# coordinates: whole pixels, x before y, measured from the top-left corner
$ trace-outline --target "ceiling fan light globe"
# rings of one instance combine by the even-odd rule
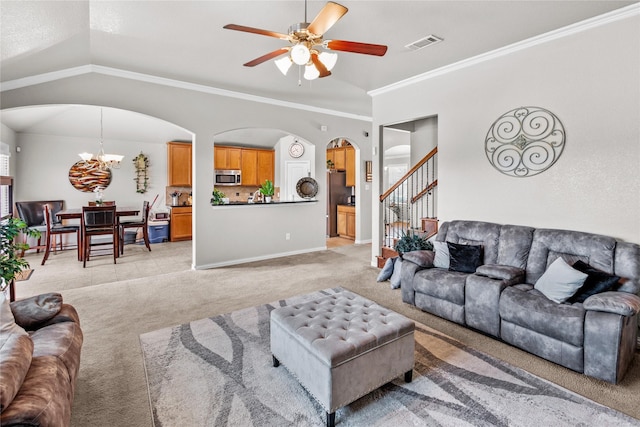
[[[337,62],[338,56],[336,53],[325,52],[321,52],[318,56],[319,59],[324,65],[328,71],[331,71]]]
[[[292,61],[290,57],[286,56],[287,57],[284,57],[274,61],[275,64],[280,71],[285,76],[292,65]]]
[[[304,78],[307,80],[313,80],[318,78],[320,74],[316,67],[313,65],[308,65],[306,66],[305,67]]]
[[[291,59],[295,64],[300,65],[304,65],[308,63],[310,59],[311,55],[309,49],[303,44],[297,44],[291,48],[290,53]]]

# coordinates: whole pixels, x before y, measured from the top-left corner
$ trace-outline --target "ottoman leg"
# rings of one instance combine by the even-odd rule
[[[408,370],[404,375],[405,382],[408,383],[412,382],[412,376],[413,370]]]
[[[278,359],[274,356],[272,354],[273,367],[279,367],[280,363]]]
[[[326,427],[335,427],[335,412],[331,413],[326,412]]]

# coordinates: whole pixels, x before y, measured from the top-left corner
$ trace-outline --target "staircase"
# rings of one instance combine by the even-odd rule
[[[397,241],[403,234],[416,233],[428,238],[436,234],[438,229],[437,210],[437,146],[421,160],[397,182],[379,197],[383,207],[384,230],[381,245],[381,254],[378,258],[378,268],[383,267],[386,259],[398,255],[394,248]]]

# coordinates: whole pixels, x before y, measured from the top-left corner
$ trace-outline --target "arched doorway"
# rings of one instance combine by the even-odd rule
[[[355,194],[356,180],[355,153],[356,149],[353,143],[346,138],[339,137],[333,139],[327,143],[326,151],[327,179],[327,248],[354,244],[356,236],[356,199]]]

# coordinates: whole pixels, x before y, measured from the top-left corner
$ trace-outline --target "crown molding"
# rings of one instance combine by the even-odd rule
[[[36,75],[0,83],[0,92],[2,92],[87,74],[99,74],[181,89],[261,103],[288,108],[335,116],[362,121],[373,122],[372,117],[360,115],[298,103],[286,101],[239,92],[157,76],[92,64],[80,66]]]
[[[614,22],[640,15],[640,3],[637,3],[555,30],[485,53],[456,62],[391,84],[374,90],[368,91],[367,94],[373,97],[440,76],[488,61],[536,46],[558,39],[566,37],[594,28]]]

